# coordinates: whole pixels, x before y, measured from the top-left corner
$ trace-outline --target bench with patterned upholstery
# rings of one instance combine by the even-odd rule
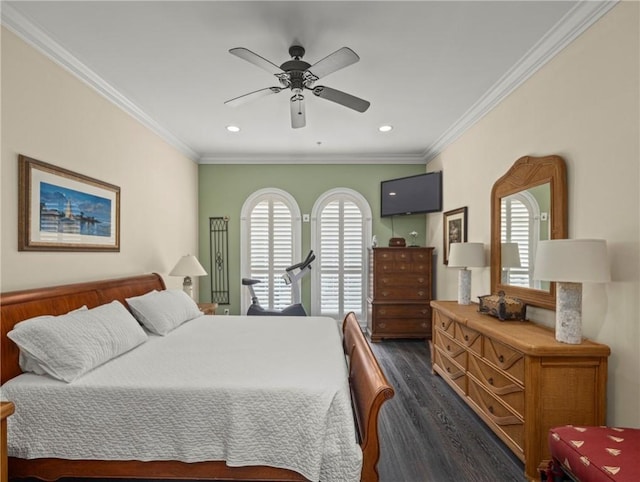
[[[558,480],[558,475],[564,473],[572,479],[581,482],[612,482],[640,482],[640,429],[609,427],[581,427],[569,425],[553,428],[549,432],[549,446],[552,459],[546,475],[546,481]],[[567,480],[560,477],[559,480]]]

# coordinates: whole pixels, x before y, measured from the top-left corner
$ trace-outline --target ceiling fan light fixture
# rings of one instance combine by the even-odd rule
[[[300,128],[306,126],[303,90],[310,90],[316,96],[362,113],[369,108],[370,102],[339,90],[324,86],[313,86],[317,80],[359,61],[358,55],[348,47],[343,47],[325,57],[312,65],[302,59],[306,50],[300,45],[294,45],[288,50],[292,59],[285,62],[279,66],[245,48],[240,47],[231,49],[228,52],[275,75],[281,85],[261,89],[227,100],[224,104],[236,107],[247,101],[277,93],[289,88],[294,95],[290,98],[291,128]]]
[[[240,127],[233,125],[227,125],[226,128],[227,131],[234,133],[240,132]]]
[[[393,126],[391,125],[383,125],[378,128],[378,130],[381,132],[385,133],[390,131],[393,130]]]

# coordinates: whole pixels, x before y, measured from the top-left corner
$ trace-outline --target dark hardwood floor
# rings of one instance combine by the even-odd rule
[[[484,424],[440,377],[432,373],[428,346],[423,340],[386,340],[371,346],[395,392],[395,397],[385,403],[382,408],[380,418],[381,457],[378,466],[381,482],[489,482],[526,481],[523,464]]]

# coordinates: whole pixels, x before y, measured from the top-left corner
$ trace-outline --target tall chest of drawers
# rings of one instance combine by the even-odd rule
[[[607,363],[610,347],[587,340],[577,346],[556,342],[554,331],[531,322],[502,322],[492,317],[477,312],[477,305],[461,305],[452,301],[432,301],[433,321],[432,367],[525,464],[525,474],[529,480],[538,480],[537,467],[542,460],[550,458],[547,446],[548,431],[551,427],[569,424],[580,426],[605,424]]]
[[[433,248],[421,248],[417,247],[395,248],[373,248],[369,250],[368,312],[367,321],[369,335],[372,341],[376,342],[386,338],[431,338],[431,310],[430,305],[432,289],[432,262]]]

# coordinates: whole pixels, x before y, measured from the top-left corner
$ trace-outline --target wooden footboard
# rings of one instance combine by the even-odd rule
[[[9,458],[9,478],[33,477],[45,480],[54,480],[64,477],[101,478],[178,479],[264,481],[306,481],[303,476],[290,470],[262,466],[250,467],[229,467],[222,461],[190,463],[174,461],[155,461],[149,462],[46,459],[23,459]],[[100,281],[0,294],[0,321],[1,379],[2,383],[22,373],[18,363],[19,351],[7,335],[16,323],[29,318],[46,314],[59,315],[85,305],[90,308],[116,300],[126,305],[125,298],[141,295],[154,289],[159,290],[165,289],[165,285],[160,275],[151,274],[112,280]],[[349,376],[355,420],[363,454],[362,482],[378,482],[377,464],[380,452],[377,428],[379,411],[383,403],[394,395],[394,391],[388,383],[359,327],[356,317],[351,312],[345,319],[343,324],[345,352],[350,358]]]
[[[394,396],[394,390],[389,384],[364,336],[354,313],[349,313],[345,318],[343,325],[343,347],[349,358],[349,378],[355,417],[363,455],[363,463],[361,481],[378,481],[377,465],[380,453],[378,433],[378,418],[380,409],[383,403]]]

